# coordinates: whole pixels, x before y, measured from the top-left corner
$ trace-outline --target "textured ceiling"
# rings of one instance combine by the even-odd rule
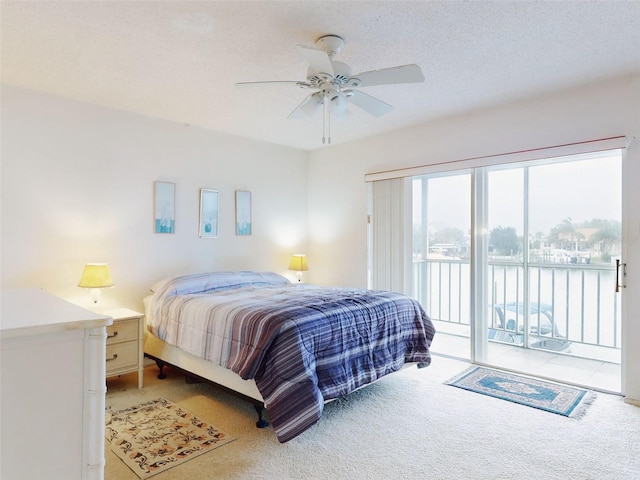
[[[566,2],[498,1],[494,2],[424,1],[403,2],[387,1],[258,1],[196,1],[1,1],[2,81],[8,84],[173,121],[308,150],[322,147],[322,116],[287,120],[287,116],[309,92],[291,85],[235,87],[236,82],[270,80],[305,80],[308,65],[296,49],[297,44],[315,47],[315,39],[324,34],[338,34],[346,40],[345,48],[335,59],[350,64],[354,73],[412,63],[422,66],[425,83],[369,87],[363,91],[395,106],[389,114],[376,118],[352,105],[344,117],[332,117],[331,132],[334,145],[491,105],[526,98],[640,71],[640,1]]]

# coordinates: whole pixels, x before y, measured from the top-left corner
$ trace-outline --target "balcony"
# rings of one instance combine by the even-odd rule
[[[621,346],[620,303],[614,291],[615,281],[615,267],[611,265],[536,263],[521,264],[516,262],[491,260],[487,268],[488,291],[487,334],[488,348],[484,363],[495,366],[617,393],[621,391]],[[433,353],[469,359],[471,326],[470,305],[470,266],[468,260],[453,259],[413,259],[413,294],[433,320],[438,331],[433,347]]]

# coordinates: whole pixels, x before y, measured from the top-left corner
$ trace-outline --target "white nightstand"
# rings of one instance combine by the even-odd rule
[[[138,375],[138,388],[143,389],[143,328],[144,314],[124,308],[104,310],[102,313],[113,318],[113,325],[107,327],[106,356],[106,378],[137,371]]]

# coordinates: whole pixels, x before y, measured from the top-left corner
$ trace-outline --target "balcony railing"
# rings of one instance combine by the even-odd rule
[[[564,339],[579,350],[583,347],[619,350],[621,345],[620,304],[614,291],[615,267],[611,265],[531,263],[527,265],[506,261],[490,261],[487,274],[490,312],[489,325],[507,331],[507,325],[495,325],[496,306],[519,307],[521,315],[525,310],[524,305],[547,305],[557,330],[547,335]],[[413,259],[413,295],[423,306],[432,319],[450,324],[470,327],[470,266],[468,260],[452,259]],[[540,312],[531,311],[528,319],[529,331],[540,332]],[[524,297],[525,275],[529,278],[528,298]]]

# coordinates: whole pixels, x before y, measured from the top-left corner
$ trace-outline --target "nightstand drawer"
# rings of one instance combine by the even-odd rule
[[[107,346],[106,351],[106,370],[107,376],[114,372],[131,367],[135,369],[138,365],[139,360],[138,353],[138,349],[139,345],[137,341],[117,344],[111,346]]]
[[[138,334],[139,324],[138,319],[133,319],[131,320],[117,321],[107,327],[107,340],[106,344],[109,345],[129,341],[138,339]]]

